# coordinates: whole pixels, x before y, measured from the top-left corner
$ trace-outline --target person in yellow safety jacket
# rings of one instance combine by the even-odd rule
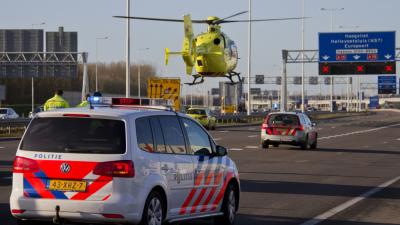
[[[89,101],[88,101],[90,97],[90,94],[87,94],[85,100],[84,100],[79,104],[75,107],[81,108],[79,107],[88,107],[89,105]]]
[[[64,108],[68,108],[70,107],[68,102],[62,97],[63,93],[63,91],[61,90],[57,90],[55,93],[54,97],[48,99],[44,105],[44,111],[52,110],[57,109]]]

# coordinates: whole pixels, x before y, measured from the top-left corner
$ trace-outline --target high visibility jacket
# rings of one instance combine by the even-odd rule
[[[83,101],[79,104],[75,107],[85,107],[89,106],[89,102],[86,100]]]
[[[44,111],[52,110],[62,108],[68,108],[70,107],[69,104],[63,97],[56,94],[55,96],[47,100],[45,104],[44,105]]]

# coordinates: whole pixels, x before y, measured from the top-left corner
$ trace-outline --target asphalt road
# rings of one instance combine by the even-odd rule
[[[237,224],[250,225],[267,225],[300,224],[309,225],[313,224],[378,225],[400,224],[400,113],[384,112],[374,115],[345,118],[322,122],[318,124],[319,134],[319,148],[315,150],[300,150],[296,147],[284,146],[263,150],[259,148],[259,140],[260,126],[233,128],[222,128],[210,132],[219,144],[228,147],[230,156],[236,161],[240,174],[242,192]],[[18,141],[0,141],[0,225],[16,224],[9,213],[8,199],[11,189],[10,170]],[[201,220],[184,223],[202,225],[211,224],[209,220]]]

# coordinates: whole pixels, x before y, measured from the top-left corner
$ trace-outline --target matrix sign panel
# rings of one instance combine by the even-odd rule
[[[378,94],[396,94],[396,76],[378,76]]]
[[[335,75],[358,74],[395,74],[395,41],[396,39],[394,30],[389,32],[361,32],[339,33],[319,33],[319,51],[320,75]]]

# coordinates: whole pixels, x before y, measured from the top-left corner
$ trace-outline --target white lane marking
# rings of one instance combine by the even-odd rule
[[[212,140],[218,141],[222,140],[222,138],[215,138]]]
[[[218,132],[223,133],[229,132],[225,130],[222,130]]]
[[[6,148],[1,146],[0,145],[0,149]]]
[[[359,196],[352,199],[344,203],[325,212],[315,217],[314,218],[303,223],[300,225],[313,225],[318,224],[331,217],[338,213],[342,212],[343,211],[361,201],[381,191],[385,188],[399,181],[400,180],[400,176],[398,176],[393,179],[381,184],[378,186],[364,193]]]
[[[334,129],[335,127],[336,126],[332,126],[331,129]]]
[[[247,136],[250,138],[258,137],[258,135],[249,135],[251,136]]]
[[[400,141],[400,138],[397,138],[399,139],[395,139],[398,141]]]
[[[238,148],[232,148],[228,150],[232,151],[242,151],[244,149]]]
[[[383,144],[387,144],[389,142],[385,141],[384,140]]]
[[[244,148],[253,149],[257,149],[260,147],[256,146],[246,146]]]
[[[346,136],[357,134],[359,134],[371,132],[380,130],[392,127],[399,126],[400,126],[400,123],[396,124],[394,124],[386,126],[380,127],[364,130],[356,131],[348,133],[347,133],[336,135],[329,136],[318,138],[318,140],[321,140],[334,138]]]

